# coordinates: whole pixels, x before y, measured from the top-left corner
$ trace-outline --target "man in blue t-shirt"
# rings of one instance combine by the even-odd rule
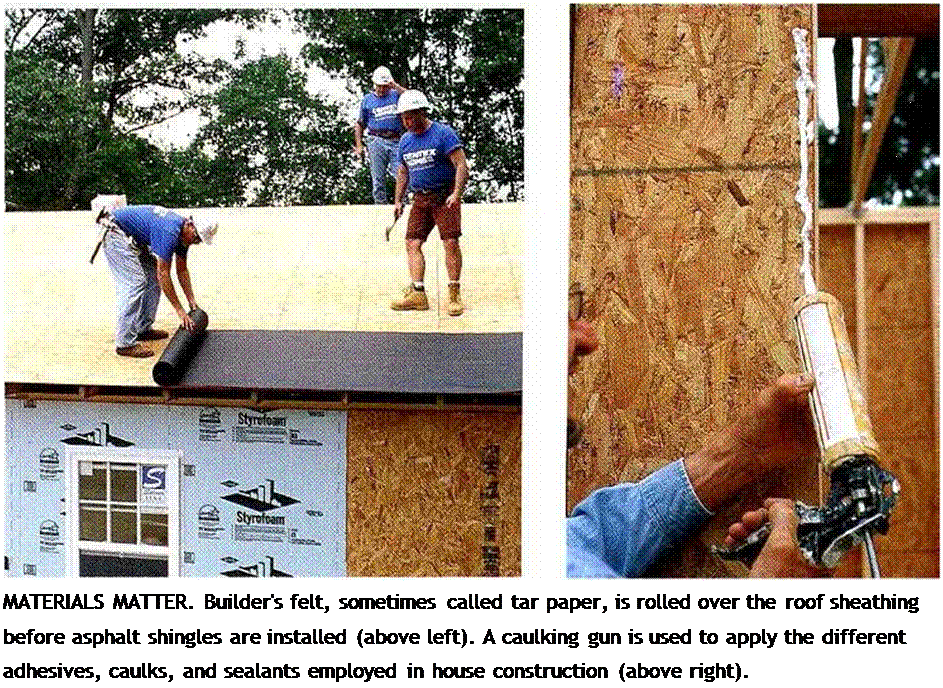
[[[137,358],[151,357],[155,354],[144,342],[167,338],[168,332],[152,328],[162,290],[181,319],[182,327],[192,330],[194,323],[178,299],[170,273],[171,262],[176,262],[177,279],[187,299],[191,311],[197,308],[187,264],[187,254],[190,246],[201,243],[211,244],[218,228],[218,222],[212,217],[185,217],[160,206],[144,205],[106,209],[100,213],[97,222],[105,228],[102,245],[115,281],[117,300],[117,319],[115,335],[116,354]]]
[[[444,249],[446,269],[449,277],[447,311],[451,317],[459,315],[465,310],[460,293],[460,277],[462,262],[459,240],[461,233],[461,199],[469,174],[463,143],[452,128],[428,118],[429,103],[424,94],[413,89],[402,93],[397,107],[406,130],[400,141],[397,159],[399,163],[395,194],[394,219],[403,213],[403,198],[408,184],[413,196],[405,238],[409,270],[412,281],[403,298],[392,303],[393,310],[427,310],[429,306],[424,286],[425,261],[422,246],[434,226],[438,226]]]
[[[387,204],[386,175],[395,176],[395,162],[397,146],[402,132],[402,128],[397,111],[397,104],[399,96],[405,89],[395,82],[388,68],[382,65],[374,71],[372,77],[374,90],[366,94],[362,100],[358,119],[354,126],[354,151],[358,162],[363,158],[363,142],[366,137],[372,181],[372,193],[374,202],[378,204]]]
[[[596,490],[574,508],[566,523],[567,576],[572,578],[605,577],[636,577],[644,575],[653,562],[671,548],[692,537],[718,506],[771,470],[787,465],[796,455],[796,444],[812,433],[806,400],[814,382],[807,376],[785,375],[759,392],[737,420],[708,437],[702,448],[657,470],[638,483],[624,483]],[[805,578],[825,575],[805,560],[796,543],[797,517],[793,500],[767,499],[762,508],[747,512],[729,528],[724,546],[733,547],[767,522],[772,532],[750,570],[751,577]],[[568,345],[568,371],[572,376],[580,358],[594,352],[600,343],[593,328],[583,320],[571,318]]]

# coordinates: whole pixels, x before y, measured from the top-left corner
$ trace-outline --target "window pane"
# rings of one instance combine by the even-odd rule
[[[79,514],[79,540],[86,541],[102,542],[106,540],[106,515],[104,510],[80,507]]]
[[[133,464],[123,464],[115,463],[111,465],[111,500],[118,502],[137,502],[137,497],[136,489],[137,483],[137,465]]]
[[[161,514],[153,513],[142,513],[141,519],[142,537],[142,544],[157,546],[168,546],[168,518],[166,513]]]
[[[137,517],[135,511],[112,509],[112,525],[111,542],[137,544]]]
[[[82,500],[106,500],[106,469],[104,463],[90,462],[81,461],[79,464],[79,498]]]

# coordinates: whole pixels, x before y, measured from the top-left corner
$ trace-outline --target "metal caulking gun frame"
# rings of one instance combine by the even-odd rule
[[[796,534],[800,550],[812,564],[822,567],[834,568],[849,550],[860,544],[865,546],[871,577],[881,577],[872,537],[874,532],[886,534],[890,515],[900,492],[899,480],[878,465],[880,450],[876,443],[846,329],[841,305],[833,296],[820,291],[815,291],[796,299],[793,318],[804,371],[815,376],[815,385],[810,394],[810,407],[821,455],[821,464],[829,479],[829,495],[823,507],[813,507],[797,502],[796,511],[799,521]],[[716,547],[712,550],[723,559],[739,561],[750,567],[769,536],[769,525],[751,534],[740,546],[729,550]]]

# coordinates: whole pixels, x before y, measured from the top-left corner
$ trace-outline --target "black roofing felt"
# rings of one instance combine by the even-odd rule
[[[205,340],[180,383],[181,387],[247,388],[366,392],[459,394],[464,393],[494,394],[520,392],[522,388],[522,333],[465,333],[459,334],[319,331],[207,331]]]

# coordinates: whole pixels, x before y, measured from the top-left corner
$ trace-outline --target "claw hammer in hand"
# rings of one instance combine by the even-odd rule
[[[390,235],[398,220],[402,215],[402,211],[398,216],[394,209],[394,217],[393,221],[385,230],[385,235],[386,241],[390,241]]]

